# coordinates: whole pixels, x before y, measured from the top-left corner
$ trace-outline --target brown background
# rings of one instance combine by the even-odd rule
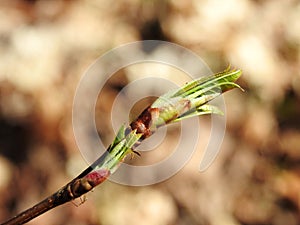
[[[100,55],[113,48],[132,41],[147,39],[165,40],[179,44],[195,52],[216,72],[225,69],[230,62],[234,67],[243,69],[243,76],[238,82],[246,89],[245,93],[235,90],[225,95],[227,115],[227,129],[220,153],[212,166],[204,173],[197,172],[202,150],[207,143],[210,133],[205,131],[197,152],[183,170],[165,182],[147,187],[127,187],[107,181],[87,195],[88,199],[82,206],[76,207],[70,203],[53,210],[29,223],[46,225],[55,224],[105,224],[137,224],[154,225],[161,224],[260,225],[264,224],[281,225],[295,225],[300,223],[300,118],[300,2],[295,0],[261,0],[140,1],[96,1],[41,1],[1,0],[0,6],[0,222],[37,202],[58,189],[87,166],[76,146],[72,130],[71,116],[74,93],[80,78],[89,65]],[[99,134],[108,145],[113,135],[109,119],[111,103],[119,90],[129,82],[126,72],[122,72],[118,79],[112,79],[107,85],[104,93],[105,99],[97,108]],[[209,128],[209,123],[204,121],[204,130]],[[157,151],[152,157],[161,157]]]

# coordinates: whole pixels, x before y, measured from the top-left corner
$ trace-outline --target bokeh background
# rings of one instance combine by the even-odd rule
[[[295,225],[300,224],[300,36],[300,2],[296,0],[194,0],[181,1],[121,0],[116,2],[96,0],[69,1],[65,0],[42,1],[34,0],[1,0],[0,6],[0,222],[5,220],[54,192],[87,166],[76,145],[72,130],[72,103],[76,87],[83,73],[96,58],[113,48],[133,41],[151,39],[164,40],[179,44],[193,51],[201,57],[215,73],[230,65],[243,70],[243,75],[239,82],[246,92],[235,90],[225,94],[227,127],[220,154],[211,167],[203,174],[198,171],[200,158],[209,138],[209,131],[199,142],[199,150],[180,172],[168,180],[158,184],[144,187],[127,187],[108,181],[87,195],[88,200],[78,207],[68,203],[43,215],[28,224],[65,224],[90,224],[117,225],[136,224],[155,225],[159,224],[198,225]],[[97,106],[98,117],[99,135],[108,145],[114,136],[109,119],[111,103],[120,90],[130,81],[125,70],[106,85],[101,104]],[[209,129],[209,117],[204,117],[203,128]]]

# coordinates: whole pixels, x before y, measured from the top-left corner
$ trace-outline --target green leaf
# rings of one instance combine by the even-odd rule
[[[239,85],[235,83],[237,79],[241,76],[241,70],[231,70],[229,66],[227,69],[222,72],[215,74],[211,76],[200,78],[196,80],[190,82],[185,85],[177,90],[173,90],[162,96],[157,99],[151,106],[151,108],[158,108],[160,113],[158,117],[153,122],[156,126],[160,126],[169,122],[181,120],[184,118],[212,113],[219,114],[221,113],[212,106],[206,106],[202,109],[201,106],[205,105],[209,102],[223,93],[234,88],[238,88],[243,90]],[[205,111],[203,109],[206,107]]]
[[[233,88],[242,88],[234,82],[241,76],[241,70],[231,70],[228,68],[224,71],[211,76],[198,79],[190,82],[178,89],[168,92],[157,99],[150,107],[155,113],[145,114],[149,117],[143,119],[150,122],[147,128],[153,133],[157,128],[170,122],[176,122],[190,117],[208,114],[214,114],[223,115],[223,112],[215,106],[206,104],[221,94]],[[114,140],[106,152],[101,158],[101,162],[96,165],[94,170],[101,169],[109,170],[112,174],[118,167],[118,166],[123,160],[125,156],[133,152],[132,148],[140,139],[143,135],[143,133],[136,134],[136,130],[131,130],[127,135],[125,125],[122,125],[117,134]]]
[[[126,128],[124,124],[120,127],[120,128],[116,136],[111,145],[111,146],[115,146],[117,144],[122,140],[125,138],[125,130]]]
[[[207,105],[202,105],[200,106],[195,110],[191,112],[188,112],[182,115],[176,119],[171,122],[177,122],[182,120],[185,119],[193,117],[202,115],[211,114],[224,115],[224,114],[218,107],[211,105],[205,104]]]
[[[173,97],[179,96],[184,97],[190,96],[193,98],[208,94],[212,92],[215,93],[222,93],[234,88],[240,88],[240,86],[234,83],[241,75],[241,70],[230,70],[230,67],[222,72],[206,77],[198,79],[187,84],[181,88],[175,93],[174,93]]]
[[[125,136],[125,130],[126,130],[124,125],[122,125],[118,132],[116,137],[106,152],[104,157],[102,161],[97,165],[94,167],[93,171],[101,169],[105,169],[110,171],[112,174],[118,167],[118,166],[122,161],[126,155],[132,152],[131,148],[132,148],[135,143],[139,140],[142,135],[143,134],[136,134],[136,130],[131,131],[128,135]]]

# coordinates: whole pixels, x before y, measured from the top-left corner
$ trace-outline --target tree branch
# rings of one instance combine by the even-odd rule
[[[39,203],[1,224],[2,225],[10,225],[23,224],[44,213],[51,209],[77,198],[92,190],[95,187],[103,182],[113,173],[117,170],[120,164],[128,154],[137,153],[134,149],[146,138],[150,137],[158,128],[172,122],[176,122],[189,117],[215,113],[216,114],[223,114],[217,107],[206,104],[221,94],[234,88],[240,88],[235,82],[241,75],[241,70],[231,70],[229,68],[222,72],[211,76],[198,79],[191,82],[176,90],[168,92],[160,97],[150,106],[145,109],[138,118],[131,123],[129,127],[122,126],[115,138],[104,154],[78,176],[56,192]]]

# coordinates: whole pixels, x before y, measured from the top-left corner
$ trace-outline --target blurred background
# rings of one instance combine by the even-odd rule
[[[153,39],[169,41],[183,46],[199,55],[215,73],[230,65],[243,70],[243,76],[238,82],[246,92],[235,90],[225,94],[227,127],[220,154],[209,169],[203,173],[198,172],[200,158],[209,138],[209,122],[203,122],[208,131],[199,142],[199,149],[188,163],[178,174],[159,184],[143,187],[124,186],[108,181],[87,195],[88,200],[78,207],[69,203],[40,216],[28,224],[65,224],[90,224],[117,225],[136,224],[155,225],[159,224],[198,225],[295,225],[300,224],[300,20],[300,2],[296,0],[198,0],[177,1],[125,0],[114,2],[99,0],[68,1],[64,0],[43,1],[35,0],[1,0],[0,5],[0,217],[1,222],[50,195],[87,166],[76,145],[72,129],[72,103],[76,87],[81,77],[91,63],[102,54],[119,45],[138,40]],[[113,137],[109,116],[111,103],[118,93],[130,80],[124,70],[114,79],[110,79],[103,92],[103,102],[97,106],[97,112],[99,135],[108,145]]]

